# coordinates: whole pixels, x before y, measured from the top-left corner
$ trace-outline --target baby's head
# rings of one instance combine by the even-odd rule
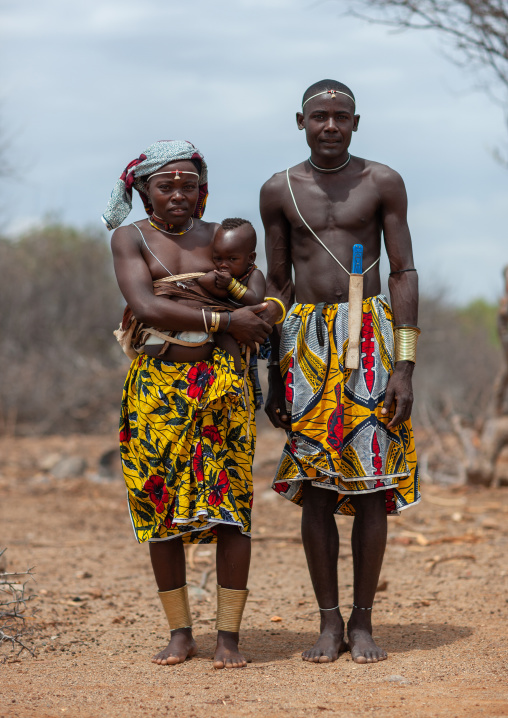
[[[252,225],[248,220],[237,218],[226,218],[221,224],[214,237],[213,252],[213,261],[218,270],[227,270],[235,279],[243,276],[254,262],[256,257],[256,234]]]

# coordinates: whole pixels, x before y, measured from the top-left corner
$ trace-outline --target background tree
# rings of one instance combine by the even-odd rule
[[[451,46],[458,52],[454,53],[455,61],[479,71],[487,70],[490,77],[489,88],[500,98],[496,91],[501,86],[503,103],[508,89],[508,0],[355,0],[351,6],[353,14],[360,15],[356,8],[362,6],[368,11],[359,16],[371,21],[380,22],[401,29],[435,30],[447,36]]]

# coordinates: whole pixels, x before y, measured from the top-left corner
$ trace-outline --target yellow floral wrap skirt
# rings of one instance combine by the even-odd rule
[[[283,325],[280,353],[281,372],[286,381],[286,403],[292,417],[292,424],[273,485],[275,491],[297,504],[302,505],[303,480],[310,479],[314,485],[337,491],[336,513],[355,514],[349,497],[367,492],[384,491],[387,514],[396,515],[403,509],[416,504],[420,499],[418,471],[412,428],[410,419],[391,430],[386,427],[394,413],[394,407],[385,415],[381,414],[388,381],[394,369],[393,315],[385,297],[380,296],[364,299],[360,366],[357,370],[345,369],[345,356],[348,345],[348,303],[325,305],[322,315],[324,346],[320,345],[317,337],[315,305],[294,304]]]
[[[235,371],[230,356],[216,347],[212,361],[192,363],[173,363],[143,355],[133,360],[124,385],[120,424],[120,451],[133,529],[138,542],[164,540],[182,536],[184,543],[215,543],[218,524],[235,525],[245,534],[251,533],[252,485],[252,464],[255,446],[255,424],[252,386],[247,378],[249,410],[245,398],[243,376]]]

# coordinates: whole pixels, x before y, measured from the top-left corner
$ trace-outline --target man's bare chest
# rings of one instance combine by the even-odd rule
[[[291,180],[284,205],[285,214],[293,230],[292,234],[305,236],[308,224],[317,234],[343,232],[354,235],[372,231],[377,232],[380,225],[380,199],[374,187],[361,183],[334,187],[329,185],[319,186],[313,183],[305,183]]]

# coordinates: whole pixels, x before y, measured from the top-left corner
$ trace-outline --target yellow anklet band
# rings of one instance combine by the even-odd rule
[[[174,590],[162,592],[159,591],[158,594],[165,612],[169,624],[170,630],[174,630],[180,628],[192,627],[192,620],[190,610],[187,585],[182,587]]]
[[[235,633],[239,631],[246,601],[249,593],[249,589],[241,590],[228,589],[217,585],[217,612],[216,629]]]

